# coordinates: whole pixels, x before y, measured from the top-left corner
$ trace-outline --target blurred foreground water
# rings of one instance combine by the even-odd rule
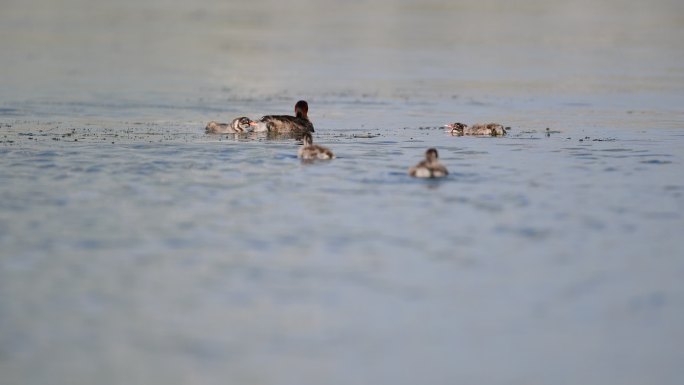
[[[0,321],[0,384],[405,384],[428,383],[527,384],[679,384],[684,334],[684,171],[684,5],[677,1],[552,1],[371,2],[293,1],[288,2],[152,1],[91,2],[80,0],[18,2],[4,0],[0,17]],[[339,158],[327,163],[300,164],[296,140],[204,135],[206,121],[289,112],[297,99],[308,99],[317,143],[331,147]],[[513,128],[505,138],[451,137],[439,126],[453,122],[500,121]],[[452,175],[442,181],[418,181],[405,175],[429,147],[436,147]]]

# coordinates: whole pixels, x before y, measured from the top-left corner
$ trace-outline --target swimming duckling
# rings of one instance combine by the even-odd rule
[[[242,133],[252,131],[252,125],[253,121],[247,117],[238,117],[230,123],[219,123],[215,121],[212,121],[208,123],[205,129],[207,134],[214,134],[237,133]]]
[[[469,127],[465,124],[457,122],[452,124],[446,125],[445,127],[449,128],[452,135],[461,136],[466,135],[489,136],[502,136],[506,135],[506,131],[503,125],[497,123],[479,124],[474,124],[473,126]]]
[[[298,153],[298,157],[304,160],[310,160],[319,159],[324,160],[336,158],[331,150],[325,147],[313,144],[313,141],[311,133],[307,132],[302,135],[303,146],[299,148]]]
[[[285,115],[270,115],[264,116],[258,121],[250,124],[255,127],[255,132],[262,132],[295,133],[314,132],[314,127],[308,117],[308,102],[301,100],[296,103],[294,108],[295,116]]]
[[[445,166],[440,163],[438,159],[438,153],[435,148],[431,148],[426,151],[425,155],[426,159],[422,161],[415,166],[409,169],[409,175],[414,177],[425,178],[439,178],[448,175],[448,171]]]

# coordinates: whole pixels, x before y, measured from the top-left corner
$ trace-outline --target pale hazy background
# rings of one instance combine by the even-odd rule
[[[603,100],[604,104],[633,102],[662,109],[678,110],[681,100],[683,76],[684,5],[677,1],[533,1],[349,1],[196,1],[21,1],[3,0],[0,31],[2,103],[36,102],[133,103],[197,106],[200,97],[212,101],[219,97],[247,98],[286,93],[313,97],[340,94],[437,99],[453,96],[505,96],[518,98],[537,96],[614,96],[619,101]]]

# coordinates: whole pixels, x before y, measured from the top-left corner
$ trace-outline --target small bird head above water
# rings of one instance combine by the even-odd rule
[[[305,100],[301,100],[296,103],[296,104],[294,108],[295,116],[309,119],[308,118],[307,113],[308,115],[308,104]]]
[[[309,146],[313,145],[313,141],[311,133],[307,132],[303,134],[301,138],[302,141],[304,146]]]
[[[429,148],[426,152],[426,160],[429,162],[433,162],[437,160],[438,158],[438,153],[436,149],[434,148]]]
[[[459,122],[454,123],[446,125],[444,126],[450,129],[450,131],[449,132],[453,134],[463,134],[465,128],[467,128],[467,125]]]

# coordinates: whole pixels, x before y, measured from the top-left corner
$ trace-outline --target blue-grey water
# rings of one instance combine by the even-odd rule
[[[0,9],[0,384],[265,384],[680,384],[684,351],[684,4],[680,1],[364,1],[169,1],[3,0]],[[337,153],[335,160],[303,165],[296,157],[299,142],[285,138],[203,134],[206,121],[288,113],[299,98],[308,100],[317,142]],[[440,126],[454,122],[502,122],[512,128],[504,138],[452,137]],[[405,173],[433,146],[452,174],[440,181],[413,180]]]

